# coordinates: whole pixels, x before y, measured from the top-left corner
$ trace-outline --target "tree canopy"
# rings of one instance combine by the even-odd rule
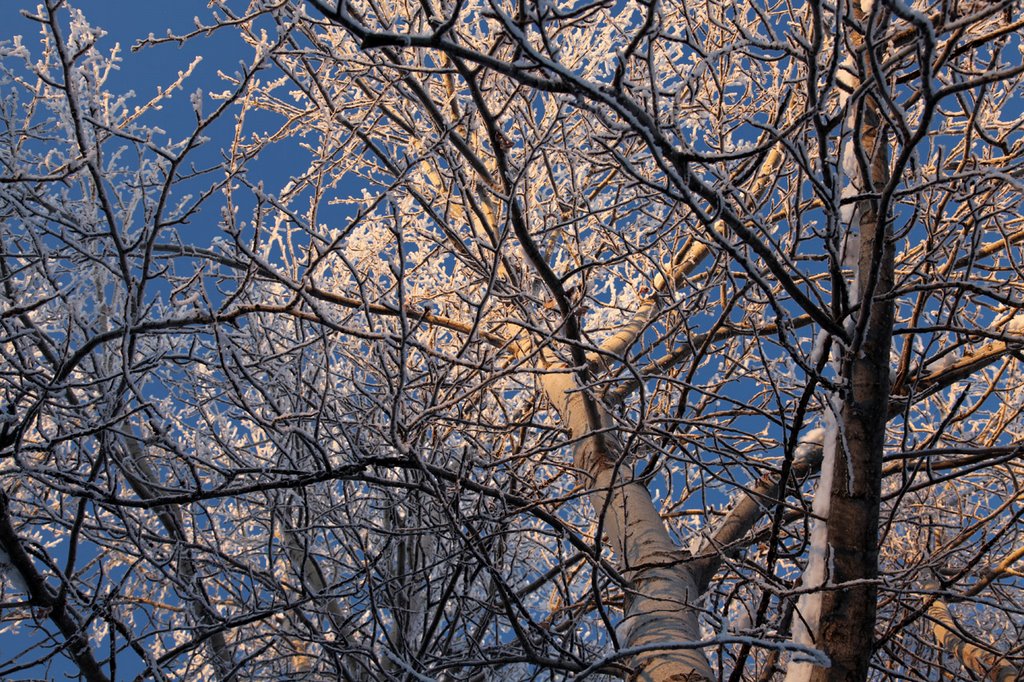
[[[1024,221],[1021,205],[1024,152],[1024,15],[1012,0],[863,0],[852,2],[736,0],[216,0],[186,28],[155,26],[125,54],[89,18],[89,2],[48,1],[9,19],[21,36],[0,43],[0,678],[284,680],[933,680],[1016,679],[1024,656],[1023,473]],[[238,54],[211,52],[216,82],[192,66],[121,92],[110,86],[113,71],[134,57],[230,39]]]

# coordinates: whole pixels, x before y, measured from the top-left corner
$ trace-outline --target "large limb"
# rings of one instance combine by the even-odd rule
[[[541,388],[575,442],[574,463],[580,484],[587,489],[598,518],[598,540],[606,534],[616,557],[619,569],[630,582],[621,630],[624,648],[640,650],[632,658],[632,679],[654,682],[713,680],[711,668],[701,647],[697,605],[699,594],[688,555],[674,543],[644,484],[633,477],[628,454],[623,447],[602,404],[580,384],[588,375],[586,355],[579,349],[580,323],[562,284],[533,239],[515,193],[504,150],[498,142],[499,127],[468,72],[464,72],[489,136],[506,195],[510,197],[508,209],[511,225],[529,264],[558,307],[565,335],[571,342],[569,352],[574,368],[570,368],[548,348],[537,348],[530,338],[517,344],[518,354],[528,353],[544,372],[540,376]]]
[[[285,553],[293,571],[303,583],[306,590],[326,602],[326,609],[337,640],[348,649],[355,647],[355,638],[338,598],[329,593],[327,581],[321,569],[305,544],[303,531],[295,528],[285,513],[279,511],[276,515],[279,529],[278,538],[284,546]],[[347,667],[343,672],[346,680],[362,681],[370,679],[365,665],[354,656],[348,656]],[[306,653],[301,651],[296,658],[296,667],[303,663],[308,664]]]
[[[602,343],[599,352],[588,353],[587,358],[590,363],[596,365],[608,358],[621,357],[637,340],[662,310],[666,299],[696,268],[711,252],[709,244],[690,238],[682,249],[675,254],[666,272],[657,274],[653,284],[653,293],[642,301],[630,319],[619,327],[617,331]],[[758,197],[770,184],[782,161],[782,151],[776,146],[768,152],[749,189],[751,197]],[[716,220],[711,229],[720,235],[727,229],[723,220]]]
[[[971,674],[989,682],[1012,682],[1018,679],[1018,671],[1012,664],[992,652],[973,643],[956,625],[948,607],[945,602],[930,594],[925,596],[925,602],[928,608],[927,615],[937,644],[940,649],[954,656]],[[939,589],[939,582],[933,578],[924,586],[928,591],[933,593]]]
[[[635,680],[653,681],[715,679],[701,647],[697,605],[699,594],[694,568],[687,553],[680,549],[671,538],[644,484],[632,477],[632,467],[625,463],[629,455],[613,432],[608,430],[608,415],[599,407],[599,424],[593,425],[588,415],[585,395],[568,368],[554,365],[541,378],[542,388],[575,441],[574,461],[581,483],[587,487],[592,505],[599,513],[599,525],[614,550],[620,570],[631,582],[623,621],[624,647],[644,649],[632,660]]]
[[[552,270],[532,237],[515,195],[505,155],[498,141],[496,121],[475,88],[475,101],[488,130],[506,193],[512,198],[508,204],[512,227],[531,266],[558,306],[566,338],[573,342],[569,349],[574,368],[570,368],[546,348],[535,349],[531,340],[520,346],[520,352],[530,352],[544,372],[540,377],[541,388],[575,442],[574,463],[581,485],[587,489],[598,518],[598,539],[607,534],[620,570],[631,583],[626,599],[622,629],[625,648],[640,650],[631,660],[633,671],[630,679],[657,682],[713,680],[711,668],[701,647],[697,605],[699,594],[689,556],[674,543],[645,485],[633,477],[629,454],[623,447],[602,404],[579,381],[587,377],[587,358],[579,348],[580,322],[558,277]]]
[[[708,588],[711,579],[726,557],[736,554],[746,546],[745,539],[754,526],[784,498],[784,488],[786,484],[779,475],[772,474],[761,478],[750,487],[740,492],[724,517],[703,539],[697,553],[698,583],[702,592]],[[818,473],[822,461],[823,429],[816,429],[808,433],[796,449],[789,475],[797,481]]]

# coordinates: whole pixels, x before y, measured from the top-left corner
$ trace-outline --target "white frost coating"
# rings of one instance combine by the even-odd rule
[[[398,666],[407,674],[419,682],[437,682],[436,679],[422,674],[418,672],[407,662],[396,654],[389,650],[388,647],[380,647],[378,651]]]
[[[203,98],[204,96],[202,88],[199,88],[190,95],[190,101],[193,109],[197,117],[201,119],[203,115]]]
[[[926,366],[928,374],[933,375],[940,374],[952,368],[961,359],[958,353],[949,353],[941,357],[928,362]]]
[[[796,449],[794,460],[800,461],[810,456],[810,452],[814,449],[819,447],[823,447],[826,439],[827,431],[825,427],[816,427],[805,434],[800,440]]]
[[[811,366],[815,366],[821,359],[824,352],[826,342],[830,339],[830,334],[825,330],[820,330],[816,336],[808,361]]]
[[[1012,334],[1018,334],[1016,335],[1024,334],[1024,314],[1017,314],[1009,320],[1006,326],[1006,332]]]
[[[827,522],[830,506],[830,498],[838,439],[837,407],[830,399],[831,409],[824,412],[824,425],[821,430],[823,451],[820,479],[816,488],[812,508],[815,518],[812,524],[809,557],[802,581],[804,589],[813,591],[800,595],[791,640],[794,644],[812,648],[819,622],[821,606],[821,591],[816,589],[826,585],[828,573],[826,569],[828,565]],[[808,680],[815,664],[821,661],[795,652],[786,672],[785,682],[804,682]],[[816,435],[819,429],[815,429],[807,436]]]
[[[840,220],[847,225],[847,232],[840,247],[841,251],[840,258],[843,266],[854,269],[855,274],[859,250],[859,217],[856,203],[852,200],[860,194],[865,184],[861,176],[856,144],[853,138],[853,132],[855,128],[856,113],[852,109],[846,112],[846,120],[843,132],[846,138],[842,146],[840,169]],[[842,87],[839,88],[839,102],[841,107],[846,107],[851,93],[859,86],[860,82],[852,55],[847,55],[839,68],[837,77]],[[857,283],[855,278],[848,293],[850,300],[857,300]]]

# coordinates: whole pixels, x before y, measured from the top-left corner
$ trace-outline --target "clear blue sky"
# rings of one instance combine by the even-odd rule
[[[158,86],[166,86],[201,53],[204,58],[184,93],[178,93],[164,109],[145,119],[146,123],[164,128],[170,137],[179,137],[189,131],[194,120],[175,121],[175,116],[185,112],[192,116],[188,93],[201,86],[205,91],[224,89],[216,74],[218,69],[229,70],[251,52],[238,38],[236,32],[229,30],[210,37],[201,37],[180,47],[173,44],[160,45],[132,53],[129,48],[141,38],[166,35],[168,27],[178,34],[195,29],[194,17],[200,17],[205,24],[212,23],[206,0],[80,0],[70,4],[83,12],[91,24],[104,29],[108,35],[99,43],[100,50],[108,54],[120,43],[121,65],[106,86],[115,93],[135,91],[134,104],[142,104],[156,94]],[[23,17],[24,13],[37,13],[37,1],[1,0],[0,5],[0,42],[8,42],[20,34],[33,57],[39,57],[41,24]],[[63,656],[56,657],[2,680],[61,680],[74,678],[75,666]],[[23,626],[20,632],[0,634],[0,665],[41,640],[42,630]],[[187,228],[191,233],[184,238],[198,244],[208,243],[217,233],[216,221],[198,220]],[[129,679],[141,670],[136,654],[128,652],[119,656],[118,679]],[[64,547],[57,547],[52,551],[57,560],[63,560]],[[95,650],[101,658],[108,654],[105,643]],[[43,630],[55,633],[57,629],[43,619]],[[215,154],[220,142],[215,140],[208,153]],[[84,546],[81,551],[86,554],[93,550]],[[36,651],[33,657],[38,656],[45,648]]]
[[[193,29],[193,17],[207,18],[210,12],[206,0],[79,0],[70,4],[81,10],[93,25],[104,28],[108,34],[104,42],[108,49],[118,42],[126,53],[135,41],[152,33],[157,36],[165,35],[168,27],[179,33]],[[158,81],[154,77],[161,74],[165,77],[186,65],[200,48],[198,43],[181,49],[171,46],[145,50],[133,55],[124,55],[126,59],[112,84],[117,89],[135,89],[140,96],[149,93]],[[0,40],[9,40],[15,35],[22,34],[31,50],[39,30],[39,25],[22,17],[22,13],[35,13],[37,3],[33,1],[17,0],[0,3]],[[202,50],[230,51],[227,40],[208,39],[203,42]]]

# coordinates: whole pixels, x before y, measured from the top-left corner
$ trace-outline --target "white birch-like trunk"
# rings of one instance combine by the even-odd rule
[[[861,682],[867,678],[873,647],[876,616],[882,465],[889,401],[893,320],[894,250],[891,238],[890,211],[882,196],[890,175],[886,124],[873,88],[872,56],[878,57],[879,48],[871,36],[879,34],[872,27],[878,20],[871,0],[864,0],[852,6],[852,16],[860,27],[849,32],[850,54],[841,67],[839,77],[851,92],[859,91],[859,99],[843,103],[847,110],[841,167],[848,183],[840,190],[847,201],[841,216],[851,240],[844,246],[845,256],[857,255],[848,300],[859,307],[852,311],[848,347],[844,349],[841,371],[840,405],[835,406],[838,424],[832,467],[821,475],[831,477],[830,490],[820,490],[829,496],[825,550],[828,563],[823,588],[819,593],[815,643],[830,659],[829,667],[817,666],[796,679],[817,682]]]
[[[633,656],[634,679],[655,682],[679,682],[714,678],[706,657],[698,645],[700,638],[697,605],[699,594],[696,577],[687,554],[672,541],[645,485],[632,479],[628,456],[612,431],[608,430],[608,416],[595,400],[589,406],[573,375],[563,366],[555,365],[541,379],[543,389],[577,443],[573,460],[590,494],[590,500],[599,516],[600,525],[614,552],[621,571],[631,582],[632,593],[627,596],[623,624],[620,630],[625,636],[622,647],[647,649]]]
[[[821,589],[825,587],[828,579],[828,555],[829,551],[827,527],[838,437],[837,416],[827,409],[824,415],[823,453],[821,467],[821,475],[817,484],[812,505],[813,518],[810,534],[810,545],[808,561],[802,577],[802,589],[813,591],[805,592],[799,597],[794,615],[792,641],[807,647],[814,647],[821,614]],[[786,670],[785,682],[805,682],[810,676],[815,662],[795,654]]]
[[[1012,682],[1018,679],[1018,671],[1012,664],[992,652],[969,642],[956,625],[948,607],[941,599],[935,599],[928,608],[927,613],[938,648],[954,656],[972,675],[989,682]],[[940,589],[938,582],[933,580],[926,584],[926,589],[933,591]],[[926,604],[931,596],[925,596]]]

